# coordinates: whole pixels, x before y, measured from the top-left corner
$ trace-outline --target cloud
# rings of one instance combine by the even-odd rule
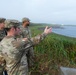
[[[76,0],[1,0],[0,8],[1,12],[0,10],[0,15],[7,18],[15,18],[19,20],[21,20],[22,17],[28,17],[30,18],[32,22],[44,22],[49,23],[54,22],[59,23],[63,22],[65,23],[69,22],[70,23],[71,21],[75,23],[74,21],[76,20],[76,15],[75,17],[76,9]]]

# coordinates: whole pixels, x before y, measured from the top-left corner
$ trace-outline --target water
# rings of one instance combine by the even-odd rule
[[[55,32],[55,33],[67,36],[71,37],[75,37],[76,39],[76,26],[63,26],[63,28],[53,28],[53,32]]]

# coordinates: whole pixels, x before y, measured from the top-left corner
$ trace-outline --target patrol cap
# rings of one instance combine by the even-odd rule
[[[5,20],[5,28],[10,28],[14,26],[19,26],[20,22],[17,20],[13,20],[15,19],[11,20],[7,19],[9,20]]]
[[[2,23],[7,19],[4,18],[0,18],[0,23]]]
[[[30,21],[30,19],[26,17],[24,17],[23,19],[22,17],[22,22],[29,21]]]

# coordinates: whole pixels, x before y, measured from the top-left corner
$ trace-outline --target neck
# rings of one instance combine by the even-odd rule
[[[7,36],[15,36],[13,34],[9,33],[7,33]]]
[[[27,28],[27,26],[25,25],[21,25],[25,28]]]

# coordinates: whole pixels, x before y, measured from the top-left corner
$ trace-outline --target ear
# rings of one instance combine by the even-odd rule
[[[13,31],[15,31],[15,28],[13,27],[10,29]]]

